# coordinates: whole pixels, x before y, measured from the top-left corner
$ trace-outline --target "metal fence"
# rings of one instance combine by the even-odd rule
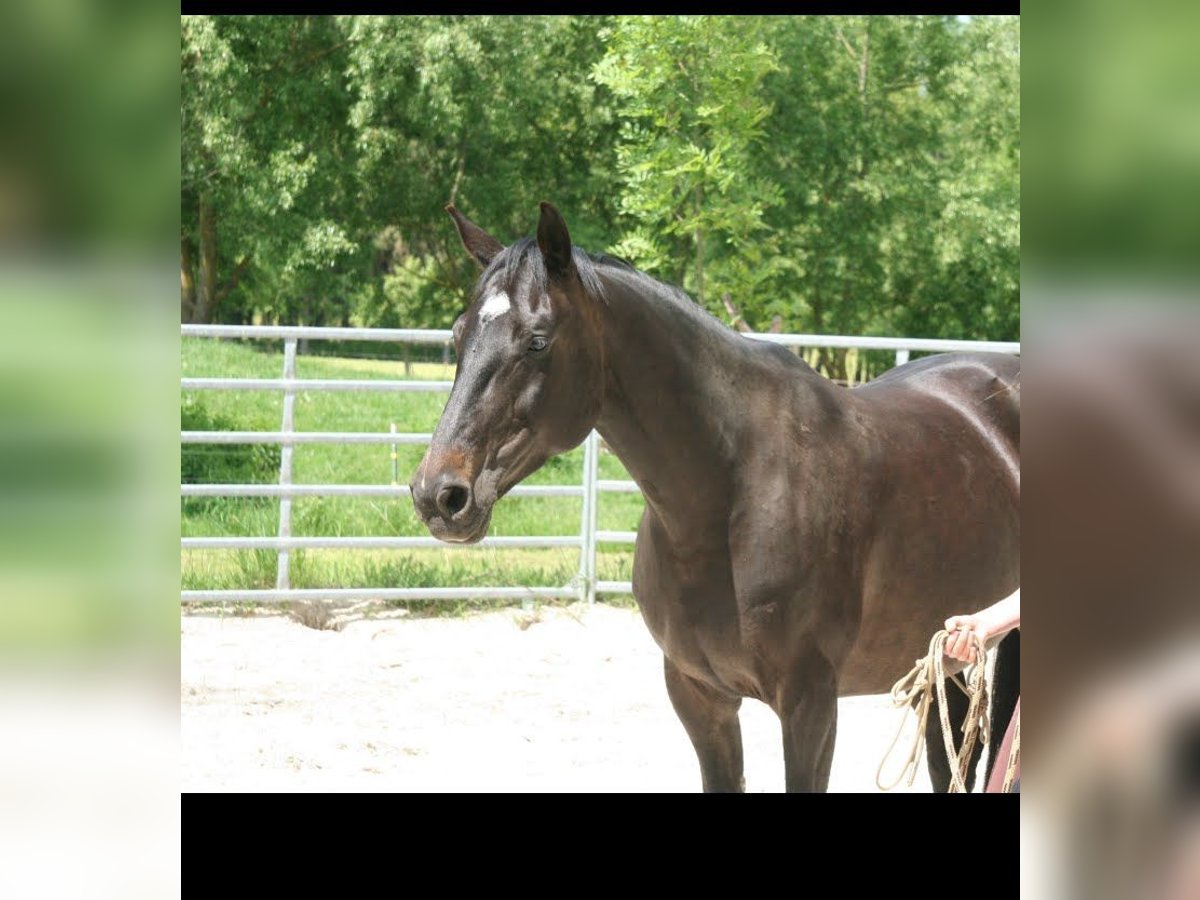
[[[432,434],[405,432],[298,432],[293,429],[297,391],[450,392],[450,381],[297,379],[295,373],[297,346],[300,340],[366,341],[445,345],[453,339],[449,330],[259,326],[182,325],[183,337],[234,338],[284,341],[282,378],[181,378],[182,390],[282,391],[284,404],[279,432],[181,431],[183,444],[280,444],[279,484],[181,484],[182,497],[265,497],[279,500],[279,524],[277,537],[183,537],[182,549],[260,549],[277,551],[276,588],[253,590],[181,590],[183,603],[222,601],[278,602],[292,600],[423,600],[573,598],[593,602],[598,593],[631,593],[630,582],[596,580],[596,555],[598,543],[634,543],[636,532],[597,530],[597,512],[600,495],[606,492],[638,492],[635,482],[598,478],[599,439],[595,430],[586,438],[579,484],[516,486],[510,496],[560,496],[583,497],[579,535],[489,537],[472,547],[580,548],[578,575],[567,585],[542,587],[290,588],[289,555],[292,550],[326,548],[397,549],[467,547],[443,543],[431,537],[298,537],[291,534],[291,509],[293,497],[406,497],[410,491],[406,485],[293,484],[291,455],[296,444],[326,443],[429,444]],[[910,352],[972,350],[1019,354],[1019,343],[783,334],[752,334],[753,338],[801,348],[851,348],[894,351],[897,365],[907,362]]]

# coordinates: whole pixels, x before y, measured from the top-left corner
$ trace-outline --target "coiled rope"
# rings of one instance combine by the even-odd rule
[[[930,704],[936,690],[945,749],[951,768],[950,792],[967,792],[965,780],[972,753],[978,740],[986,747],[989,739],[988,704],[989,692],[985,677],[986,647],[978,634],[972,634],[977,662],[971,668],[966,685],[954,676],[949,677],[969,698],[968,710],[962,727],[963,737],[961,748],[956,754],[948,712],[945,685],[946,680],[944,646],[951,633],[941,629],[931,639],[927,655],[916,662],[914,668],[894,685],[891,691],[893,707],[913,709],[918,721],[917,731],[905,764],[896,778],[888,785],[883,785],[883,771],[903,731],[908,714],[901,718],[900,725],[877,770],[876,783],[880,790],[890,791],[907,775],[907,786],[912,787],[923,748]]]

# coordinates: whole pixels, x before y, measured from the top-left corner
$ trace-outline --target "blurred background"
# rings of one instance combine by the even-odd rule
[[[179,894],[178,706],[177,579],[177,428],[178,328],[174,309],[179,130],[174,11],[151,4],[50,0],[0,7],[0,409],[0,719],[5,723],[0,755],[0,893],[7,897],[161,897]]]
[[[1029,153],[1023,174],[1022,335],[1023,600],[1031,629],[1023,660],[1028,768],[1022,805],[1022,895],[1032,897],[1200,897],[1200,456],[1200,59],[1192,49],[1200,32],[1200,12],[1194,4],[1158,2],[1136,8],[1112,2],[1066,2],[1024,17],[1023,137]]]

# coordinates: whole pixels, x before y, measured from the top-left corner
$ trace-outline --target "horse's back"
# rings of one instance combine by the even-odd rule
[[[1018,357],[1006,354],[977,352],[957,352],[936,355],[915,360],[894,368],[854,390],[859,395],[888,395],[898,391],[935,388],[964,397],[973,397],[981,401],[999,398],[998,391],[1006,395],[1006,400],[1019,411],[1019,387],[1020,361]]]
[[[1020,430],[1020,358],[1005,354],[974,352],[942,354],[920,359],[892,369],[854,391],[855,396],[863,400],[882,418],[896,419],[899,413],[908,413],[917,424],[937,420],[939,408],[970,423],[976,430],[991,435],[990,445],[994,452],[1002,456],[1010,470],[1018,469]]]

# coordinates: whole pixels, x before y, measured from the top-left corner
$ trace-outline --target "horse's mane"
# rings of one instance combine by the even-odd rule
[[[729,326],[711,313],[679,286],[662,281],[636,268],[626,260],[616,257],[603,254],[592,254],[589,259],[599,266],[616,269],[618,273],[635,282],[641,287],[643,295],[651,296],[663,301],[683,315],[730,334],[737,334]]]
[[[701,306],[680,287],[660,281],[638,269],[625,259],[608,254],[587,252],[576,246],[572,246],[572,258],[585,292],[594,299],[607,303],[607,292],[599,274],[602,269],[614,270],[617,274],[637,282],[646,294],[663,299],[684,315],[725,331],[733,332],[722,322]],[[498,254],[487,267],[477,284],[481,286],[490,283],[493,278],[501,279],[505,284],[512,285],[524,274],[532,280],[531,287],[538,293],[545,292],[549,277],[542,254],[535,239],[527,236],[516,241]]]
[[[534,238],[525,237],[508,246],[491,261],[479,281],[480,285],[487,283],[494,277],[498,277],[508,284],[515,282],[521,272],[525,272],[532,280],[532,288],[539,293],[544,293],[547,287],[548,274],[542,254]],[[617,263],[632,271],[637,271],[627,264],[614,258],[590,254],[578,247],[572,246],[572,258],[584,289],[589,295],[598,300],[605,300],[605,289],[597,271],[597,264]]]

